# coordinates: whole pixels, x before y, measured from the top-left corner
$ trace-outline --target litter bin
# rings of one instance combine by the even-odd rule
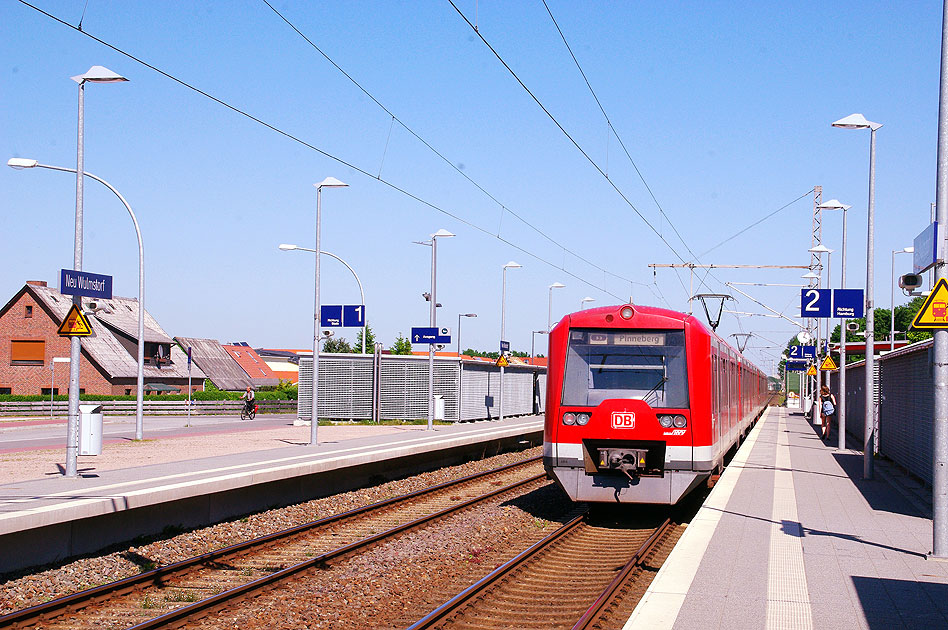
[[[445,401],[443,395],[434,395],[434,419],[443,421],[445,418]]]
[[[85,404],[87,405],[79,405],[79,455],[100,455],[102,451],[103,427],[102,405]]]

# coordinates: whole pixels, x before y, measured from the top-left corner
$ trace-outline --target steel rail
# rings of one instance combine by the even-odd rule
[[[274,583],[288,578],[302,571],[319,566],[324,566],[330,561],[394,536],[419,527],[519,487],[545,478],[546,474],[543,473],[518,481],[456,505],[398,526],[375,535],[348,544],[305,561],[192,604],[174,610],[137,625],[132,626],[127,630],[149,630],[184,623],[211,612]]]
[[[655,531],[636,552],[597,599],[577,621],[573,626],[571,630],[584,630],[592,626],[600,617],[605,608],[613,601],[615,592],[625,583],[630,573],[638,567],[659,540],[672,526],[671,519],[667,518]]]
[[[588,513],[588,507],[584,512],[502,565],[414,623],[406,630],[420,630],[430,627],[469,601],[506,575],[523,564],[529,559],[563,536],[575,530],[584,520]]]
[[[542,457],[535,457],[483,472],[476,473],[347,511],[242,542],[135,575],[0,616],[0,628],[30,625],[44,619],[52,618],[81,608],[93,602],[128,593],[152,583],[162,582],[172,575],[181,574],[198,567],[253,548],[333,523],[361,515],[442,490],[539,461]]]

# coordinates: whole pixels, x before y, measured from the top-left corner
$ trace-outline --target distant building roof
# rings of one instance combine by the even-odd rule
[[[175,337],[175,341],[183,348],[191,347],[193,361],[203,371],[216,387],[222,390],[233,391],[243,390],[250,386],[255,386],[250,377],[237,362],[222,346],[217,340],[185,337]]]
[[[100,367],[112,378],[137,378],[137,352],[128,348],[138,344],[138,299],[116,297],[109,299],[94,299],[82,298],[83,309],[88,308],[90,300],[105,308],[88,318],[94,334],[82,339],[82,349],[92,361]],[[72,305],[72,296],[64,295],[54,288],[34,283],[27,283],[0,312],[4,312],[25,292],[29,291],[58,324],[63,321]],[[171,345],[171,363],[162,363],[160,368],[151,364],[144,365],[144,378],[188,378],[187,355]],[[144,341],[152,343],[171,343],[172,339],[146,310],[144,314]],[[193,378],[204,378],[203,371],[192,371]]]
[[[255,388],[266,386],[275,386],[279,384],[279,379],[259,355],[248,345],[241,344],[239,345],[223,345],[224,350],[232,357],[247,374],[251,379]]]

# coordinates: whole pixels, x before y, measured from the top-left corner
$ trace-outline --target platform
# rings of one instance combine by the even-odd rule
[[[796,411],[771,407],[756,425],[649,588],[626,625],[625,629],[760,629],[948,628],[948,563],[925,559],[932,546],[931,512],[878,464],[874,480],[862,480],[863,458],[861,451],[836,449],[820,440],[819,429]]]
[[[417,430],[322,442],[317,446],[299,445],[97,472],[94,476],[67,478],[59,476],[0,485],[0,573],[56,561],[130,541],[136,537],[157,534],[166,528],[197,527],[256,511],[295,503],[452,464],[510,449],[542,444],[542,419],[533,415],[494,421],[435,426],[431,431]]]

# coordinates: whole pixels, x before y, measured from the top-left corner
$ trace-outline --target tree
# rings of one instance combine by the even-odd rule
[[[400,332],[390,349],[391,354],[396,355],[408,355],[412,354],[412,345],[409,339],[403,336]]]
[[[376,342],[376,338],[370,326],[366,323],[365,331],[366,331],[365,353],[370,354],[374,352],[374,347]],[[362,341],[363,331],[359,329],[354,345],[353,352],[362,353],[362,348],[363,346]]]
[[[340,337],[338,338],[331,338],[324,342],[321,352],[326,353],[352,353],[353,351],[352,347],[350,346],[345,338]]]

